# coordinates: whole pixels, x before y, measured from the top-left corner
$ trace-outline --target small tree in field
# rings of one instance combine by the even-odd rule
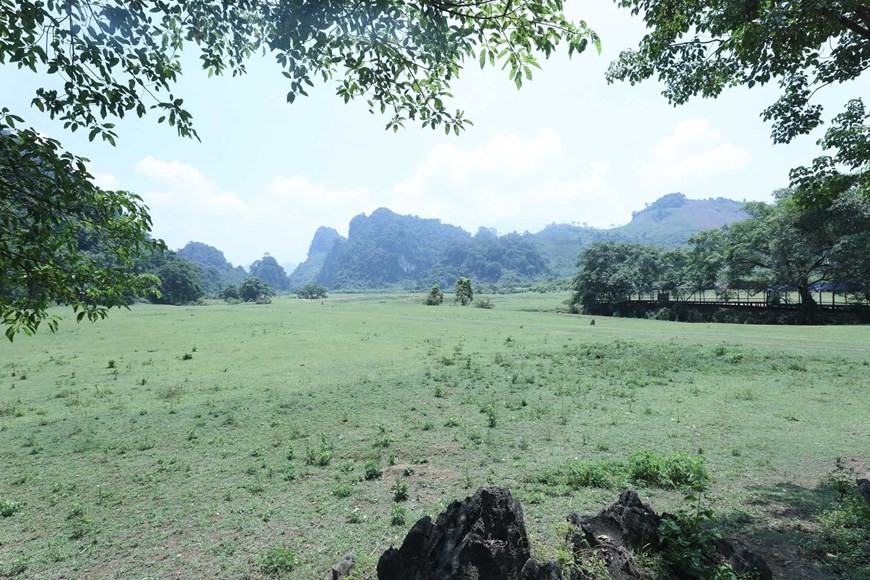
[[[456,283],[456,288],[455,301],[460,303],[463,307],[473,301],[473,290],[471,280],[465,277],[459,277]]]
[[[444,294],[439,285],[434,285],[425,300],[425,305],[442,305],[444,298]]]
[[[246,302],[264,302],[269,301],[274,292],[267,284],[258,278],[254,277],[247,277],[239,290],[240,297]]]
[[[323,299],[327,297],[327,290],[326,288],[316,284],[306,284],[297,294],[297,296],[302,299]]]
[[[240,292],[238,287],[234,284],[229,284],[222,292],[222,297],[226,300],[240,300]]]

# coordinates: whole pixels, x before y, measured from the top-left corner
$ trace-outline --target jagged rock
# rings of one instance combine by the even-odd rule
[[[860,493],[867,502],[870,503],[870,480],[864,478],[855,480]]]
[[[335,564],[331,568],[329,572],[325,575],[325,580],[341,580],[350,574],[351,571],[355,564],[353,553],[347,553]]]
[[[413,526],[399,549],[390,548],[381,557],[376,567],[379,580],[482,580],[491,579],[520,580],[522,570],[529,559],[529,545],[520,504],[513,498],[508,490],[495,487],[484,487],[461,502],[455,501],[440,515],[434,525],[428,516],[421,519]]]
[[[521,572],[521,580],[565,580],[558,565],[554,562],[550,562],[543,564],[533,559],[529,559],[525,564]]]
[[[606,542],[618,546],[624,546],[632,550],[649,549],[656,550],[659,546],[659,528],[660,518],[651,508],[642,502],[634,490],[628,490],[621,493],[617,501],[594,517],[571,514],[567,519],[582,534],[582,538],[590,548]]]

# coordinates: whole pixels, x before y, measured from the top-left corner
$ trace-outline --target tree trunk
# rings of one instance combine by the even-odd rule
[[[801,299],[800,310],[800,322],[803,324],[816,324],[816,319],[817,303],[813,297],[808,285],[798,285],[798,291]]]

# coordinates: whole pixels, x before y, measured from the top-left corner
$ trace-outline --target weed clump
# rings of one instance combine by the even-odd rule
[[[21,504],[15,501],[8,499],[0,500],[0,517],[6,518],[7,517],[11,517],[15,513],[20,510]]]
[[[629,479],[636,484],[646,484],[654,487],[669,488],[704,486],[708,478],[704,465],[704,458],[700,456],[693,456],[682,452],[678,452],[665,456],[653,452],[642,450],[631,455],[628,461],[627,468]]]
[[[395,502],[401,502],[407,500],[409,496],[409,488],[408,484],[397,477],[391,487],[391,490],[393,494],[393,498]]]
[[[293,551],[286,547],[272,547],[262,554],[260,561],[260,567],[265,574],[278,576],[276,575],[286,574],[292,571],[298,564],[298,559]]]
[[[563,469],[548,470],[536,477],[539,483],[553,486],[566,485],[575,490],[583,487],[612,488],[631,484],[670,489],[683,488],[702,489],[706,486],[708,479],[703,456],[693,456],[679,451],[667,456],[644,450],[632,454],[626,461],[603,459],[575,460],[568,463]]]
[[[396,526],[404,526],[406,522],[407,514],[406,509],[401,505],[397,503],[393,503],[391,507],[391,525]]]
[[[374,460],[368,460],[365,465],[365,475],[364,473],[365,480],[376,480],[382,478],[382,472],[381,467],[378,461]]]
[[[305,463],[312,466],[328,466],[333,455],[333,448],[331,444],[328,440],[325,434],[321,434],[321,446],[314,448],[307,448]]]

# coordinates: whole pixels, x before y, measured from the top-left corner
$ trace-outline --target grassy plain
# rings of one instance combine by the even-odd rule
[[[710,504],[733,531],[758,544],[776,547],[782,569],[804,577],[824,572],[808,545],[818,516],[832,498],[823,481],[840,457],[844,466],[866,471],[870,437],[870,328],[685,324],[655,321],[574,316],[557,312],[564,295],[493,296],[494,309],[422,306],[422,296],[334,296],[322,302],[284,298],[259,306],[213,304],[195,307],[137,306],[93,325],[61,322],[60,331],[0,344],[0,505],[9,508],[0,520],[0,575],[34,578],[103,577],[259,577],[275,560],[297,578],[319,578],[343,553],[353,550],[358,561],[354,578],[372,578],[380,552],[400,542],[412,523],[487,484],[508,486],[523,504],[535,555],[553,559],[559,545],[558,526],[568,512],[593,513],[612,502],[619,489],[578,487],[565,476],[569,463],[586,459],[620,460],[641,449],[704,455],[711,478]],[[681,491],[640,487],[641,496],[659,511],[681,506]],[[404,487],[408,499],[393,502]]]

